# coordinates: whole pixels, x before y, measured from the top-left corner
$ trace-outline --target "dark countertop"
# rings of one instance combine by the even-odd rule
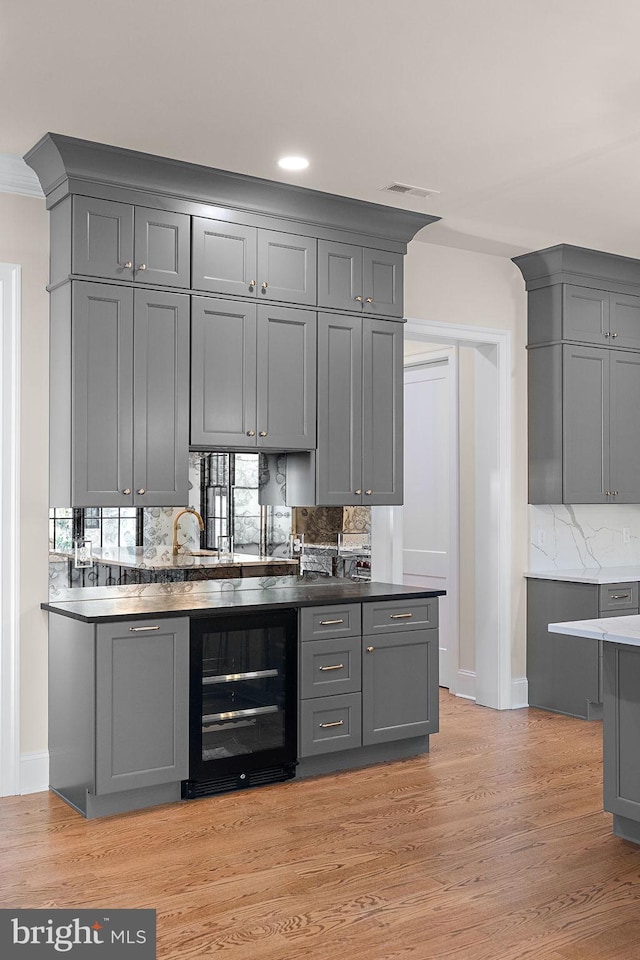
[[[157,585],[153,584],[142,587],[114,587],[78,589],[78,598],[40,604],[43,610],[90,623],[110,622],[151,617],[194,616],[213,616],[234,611],[258,612],[276,609],[380,600],[417,599],[444,595],[445,591],[423,589],[400,585],[327,578],[316,580],[285,577],[273,578],[271,583],[260,583],[255,586],[246,580],[221,583],[215,580],[211,585],[207,581],[191,584]],[[168,590],[169,586],[182,589]],[[80,598],[90,592],[86,599]]]

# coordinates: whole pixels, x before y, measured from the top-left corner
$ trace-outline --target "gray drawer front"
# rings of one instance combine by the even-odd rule
[[[363,603],[363,636],[425,628],[434,628],[438,626],[438,609],[437,598],[430,599],[417,599],[406,601],[399,600],[385,601],[375,601]]]
[[[300,717],[300,757],[307,757],[361,746],[361,693],[349,694],[305,700],[301,702]]]
[[[301,645],[300,676],[300,699],[358,692],[361,688],[361,642],[359,637],[341,639],[325,639]]]
[[[350,637],[361,636],[361,605],[357,603],[328,606],[302,608],[300,612],[300,636],[303,641],[315,640],[327,637]]]
[[[599,586],[599,609],[600,613],[619,609],[638,608],[638,582],[630,583],[604,584]]]

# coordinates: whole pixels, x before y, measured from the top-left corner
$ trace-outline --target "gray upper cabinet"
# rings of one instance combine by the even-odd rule
[[[609,292],[578,286],[566,284],[563,287],[563,339],[572,340],[600,345],[606,342],[610,329]]]
[[[640,354],[618,350],[610,352],[610,399],[609,436],[611,501],[619,503],[640,503]]]
[[[309,305],[316,305],[316,239],[307,237],[205,218],[193,218],[193,263],[192,288],[218,293],[257,297],[262,300]]]
[[[610,487],[608,444],[609,406],[609,352],[593,347],[563,346],[563,404],[564,472],[564,503],[593,503],[608,502],[608,493]]]
[[[320,240],[318,244],[318,302],[320,306],[348,310],[354,310],[391,317],[401,317],[403,310],[403,258],[400,254],[331,241]]]
[[[73,198],[72,249],[72,273],[107,279],[134,280],[156,285],[188,288],[190,279],[190,216],[131,205],[114,201],[77,196]]]
[[[618,348],[640,349],[640,296],[619,294],[612,294],[610,296],[610,341],[612,345]]]
[[[403,503],[403,328],[401,324],[365,318],[363,329],[363,424],[362,457],[363,503],[373,505],[398,505]]]
[[[72,348],[71,363],[58,348],[65,329],[67,308],[62,288],[59,298],[52,298],[52,393],[56,398],[52,413],[51,473],[52,505],[79,506],[178,506],[188,501],[188,417],[189,305],[187,296],[90,282],[73,283],[70,337]]]
[[[194,446],[224,447],[228,449],[265,448],[283,450],[314,449],[316,441],[316,313],[271,305],[259,305],[194,296],[192,324],[191,441]]]

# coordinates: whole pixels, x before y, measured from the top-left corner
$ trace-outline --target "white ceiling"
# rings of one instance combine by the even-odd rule
[[[640,258],[640,2],[631,0],[250,0],[0,0],[0,153],[22,154],[48,130],[435,214],[444,219],[422,231],[419,239],[507,256],[565,241]],[[393,180],[438,189],[442,195],[427,201],[394,197],[379,190]],[[274,165],[278,156],[293,152],[308,155],[312,166],[302,174],[285,174]]]

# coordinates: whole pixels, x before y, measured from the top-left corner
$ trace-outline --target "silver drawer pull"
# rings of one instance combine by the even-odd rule
[[[338,727],[344,725],[344,720],[338,720],[340,721],[328,722],[319,724],[320,728],[329,728]]]
[[[132,632],[156,631],[160,629],[159,625],[155,625],[151,626],[143,626],[131,627],[128,629]]]
[[[630,595],[631,594],[628,593],[624,594],[620,594],[610,595],[610,599],[614,600],[623,599],[630,599]]]
[[[401,614],[391,614],[390,617],[392,619],[397,619],[412,618],[413,614],[411,613],[405,613]]]
[[[320,666],[319,669],[321,671],[330,671],[344,669],[344,663],[340,663],[335,665]]]
[[[329,625],[340,624],[344,623],[344,619],[333,619],[329,620],[324,620],[320,621],[320,625]]]

